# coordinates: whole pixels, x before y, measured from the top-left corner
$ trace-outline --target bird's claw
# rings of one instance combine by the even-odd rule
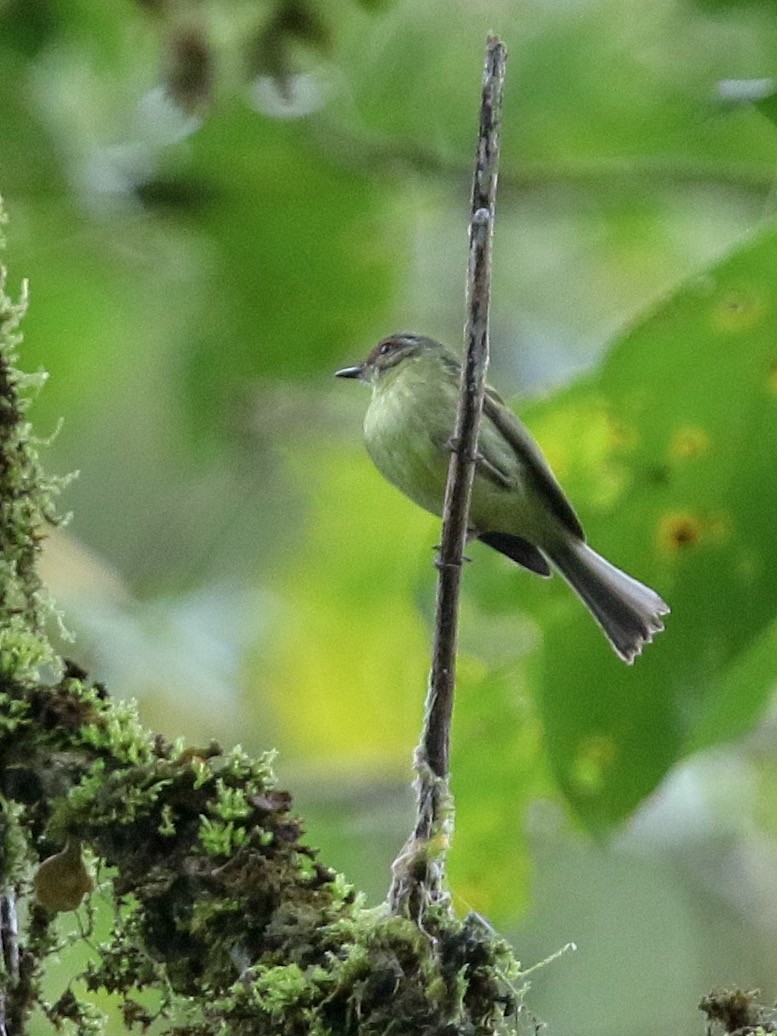
[[[450,452],[459,453],[461,443],[459,437],[455,436],[450,436],[446,442],[446,447]],[[483,454],[477,449],[475,449],[470,458],[474,463],[479,464],[487,463]]]

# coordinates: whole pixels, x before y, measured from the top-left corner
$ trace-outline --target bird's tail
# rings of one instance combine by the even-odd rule
[[[671,610],[656,592],[625,573],[598,554],[583,541],[570,536],[554,545],[548,556],[588,608],[603,630],[618,656],[630,665],[640,653],[644,645],[651,642],[654,635],[664,629],[661,617]]]

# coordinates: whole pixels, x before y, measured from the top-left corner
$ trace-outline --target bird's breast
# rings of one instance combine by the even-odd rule
[[[435,514],[441,514],[450,453],[446,447],[454,425],[456,397],[447,398],[448,394],[437,385],[430,392],[422,382],[397,378],[389,387],[376,389],[366,415],[364,428],[366,445],[371,458],[383,475],[416,503]]]

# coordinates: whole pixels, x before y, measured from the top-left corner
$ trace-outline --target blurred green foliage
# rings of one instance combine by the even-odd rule
[[[607,827],[630,812],[692,743],[707,746],[739,734],[757,719],[777,677],[777,654],[768,662],[761,639],[766,634],[772,647],[777,596],[777,561],[774,550],[774,458],[777,453],[777,308],[770,270],[777,254],[777,234],[770,229],[685,286],[618,341],[597,376],[582,381],[531,416],[540,434],[546,421],[550,426],[544,439],[566,484],[586,514],[592,542],[607,538],[612,555],[650,574],[672,603],[673,614],[656,650],[630,673],[612,664],[587,626],[550,597],[538,601],[545,638],[543,672],[537,689],[555,773],[589,825]],[[569,697],[558,691],[577,684],[587,693]]]
[[[451,879],[462,904],[510,918],[526,903],[531,867],[526,816],[538,799],[562,801],[584,828],[601,835],[628,817],[687,753],[738,737],[757,721],[775,684],[777,594],[774,459],[777,450],[776,127],[765,104],[732,102],[719,83],[768,77],[777,66],[777,17],[771,4],[602,0],[571,4],[396,0],[392,3],[271,4],[216,0],[206,4],[6,0],[0,6],[0,184],[10,213],[9,254],[12,275],[32,280],[24,362],[53,374],[36,407],[37,431],[47,435],[65,417],[49,466],[82,471],[67,500],[76,512],[71,534],[92,552],[58,566],[64,543],[51,550],[51,580],[80,638],[75,650],[118,690],[140,695],[148,716],[169,732],[279,745],[282,773],[295,786],[328,857],[380,896],[410,816],[400,798],[422,710],[434,587],[431,559],[438,525],[382,484],[359,445],[364,396],[330,378],[334,367],[359,360],[378,336],[405,325],[457,342],[462,322],[466,211],[484,34],[499,31],[510,50],[496,240],[491,379],[507,394],[544,393],[520,408],[573,499],[595,547],[663,593],[673,608],[667,628],[631,670],[619,664],[561,580],[540,581],[475,545],[466,575],[452,770],[459,810]]]

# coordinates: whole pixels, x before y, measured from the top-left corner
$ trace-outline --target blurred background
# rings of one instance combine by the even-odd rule
[[[771,0],[478,0],[0,0],[0,189],[10,216],[6,260],[12,292],[31,281],[21,366],[51,373],[32,414],[50,473],[79,472],[61,499],[73,520],[49,540],[44,573],[75,640],[61,647],[119,696],[138,698],[144,723],[172,737],[279,751],[277,767],[326,863],[340,869],[378,904],[412,819],[411,756],[420,727],[428,659],[439,525],[381,481],[361,446],[365,392],[331,377],[392,330],[413,329],[461,344],[468,202],[485,34],[496,30],[510,48],[495,247],[491,379],[522,412],[574,501],[594,545],[671,602],[668,629],[631,669],[621,665],[561,580],[541,581],[477,544],[466,572],[452,766],[458,818],[449,874],[458,911],[477,910],[510,939],[527,968],[572,941],[579,948],[532,975],[527,1007],[559,1036],[702,1032],[697,1000],[713,986],[762,987],[766,1001],[777,997],[777,625],[777,174],[777,13]]]

